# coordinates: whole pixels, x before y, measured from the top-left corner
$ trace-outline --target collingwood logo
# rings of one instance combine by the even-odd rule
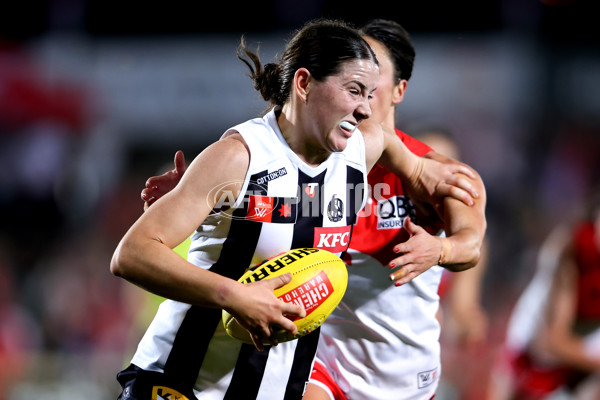
[[[343,216],[344,212],[344,205],[341,199],[340,199],[334,194],[328,206],[327,213],[329,220],[333,222],[337,222],[341,220]]]

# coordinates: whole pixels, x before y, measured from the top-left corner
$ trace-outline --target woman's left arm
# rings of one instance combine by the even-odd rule
[[[442,162],[434,158],[420,157],[411,152],[394,132],[388,132],[378,124],[366,121],[360,124],[366,147],[367,168],[370,170],[377,162],[395,174],[406,184],[410,197],[416,201],[437,206],[441,206],[441,199],[447,196],[453,197],[468,205],[473,205],[475,201],[480,195],[473,181],[478,178],[476,172],[470,167],[455,160],[451,162]]]

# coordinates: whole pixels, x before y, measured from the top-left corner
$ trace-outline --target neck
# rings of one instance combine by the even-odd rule
[[[381,123],[383,128],[388,131],[394,131],[396,122],[395,119],[395,107],[391,107],[389,111],[384,119]]]
[[[326,160],[330,153],[325,150],[318,143],[314,143],[309,136],[305,133],[310,131],[307,128],[302,126],[300,122],[302,119],[297,117],[297,114],[290,113],[288,108],[284,106],[278,116],[277,121],[279,128],[285,141],[292,150],[302,161],[311,166],[317,166]]]

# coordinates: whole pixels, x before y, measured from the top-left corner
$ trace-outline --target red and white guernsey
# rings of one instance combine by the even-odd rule
[[[345,150],[331,155],[318,167],[308,166],[289,148],[278,127],[274,110],[264,117],[251,120],[232,128],[243,136],[251,152],[250,165],[238,198],[220,197],[216,203],[229,210],[211,215],[193,234],[188,259],[193,264],[237,280],[247,268],[290,249],[314,247],[340,254],[348,248],[352,228],[358,212],[364,205],[366,194],[366,174],[364,140],[358,129],[349,140]],[[312,368],[319,338],[318,330],[295,341],[283,343],[259,353],[253,346],[235,341],[226,334],[221,323],[221,310],[198,307],[168,300],[162,303],[154,320],[140,343],[132,363],[143,369],[167,373],[193,387],[197,399],[263,399],[268,400],[301,399]]]
[[[435,392],[440,377],[440,326],[436,317],[439,304],[438,288],[443,270],[440,266],[433,267],[409,283],[397,288],[389,279],[390,270],[386,266],[394,257],[393,246],[408,239],[408,235],[403,228],[404,217],[410,216],[413,221],[419,223],[414,207],[405,194],[400,180],[390,172],[377,165],[368,176],[370,191],[365,209],[360,213],[345,260],[348,262],[349,282],[346,293],[340,304],[321,329],[321,340],[318,347],[317,357],[327,368],[348,399],[375,400],[430,399]],[[412,152],[420,156],[430,151],[429,147],[398,130],[398,135]],[[434,234],[440,232],[441,225],[424,227]]]
[[[546,246],[540,254],[539,266],[530,282],[519,298],[509,320],[506,338],[499,360],[498,368],[504,368],[516,378],[514,391],[525,397],[542,399],[566,384],[577,371],[548,356],[541,357],[531,349],[531,344],[538,335],[543,326],[552,285],[559,267],[560,254],[554,247]],[[597,244],[597,236],[599,232],[595,230],[594,224],[588,221],[579,224],[569,229],[565,228],[556,231],[553,235],[560,236],[572,244],[575,257],[574,266],[577,270],[576,291],[576,302],[574,329],[583,338],[584,348],[590,357],[600,358],[600,282],[600,250]]]

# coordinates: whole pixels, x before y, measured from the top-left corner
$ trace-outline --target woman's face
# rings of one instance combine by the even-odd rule
[[[310,109],[311,120],[309,124],[317,136],[320,146],[329,152],[336,152],[343,151],[346,147],[347,141],[353,134],[360,122],[371,116],[371,109],[369,101],[376,87],[379,76],[379,67],[371,60],[353,60],[343,63],[339,73],[331,76],[320,82],[313,80],[309,89],[307,100],[307,105]]]
[[[394,65],[390,57],[389,50],[380,42],[366,35],[365,39],[376,54],[379,64],[380,73],[376,91],[373,95],[371,102],[372,116],[373,121],[380,123],[384,121],[390,112],[393,113],[395,104],[394,99],[397,94],[397,90],[394,75]]]

